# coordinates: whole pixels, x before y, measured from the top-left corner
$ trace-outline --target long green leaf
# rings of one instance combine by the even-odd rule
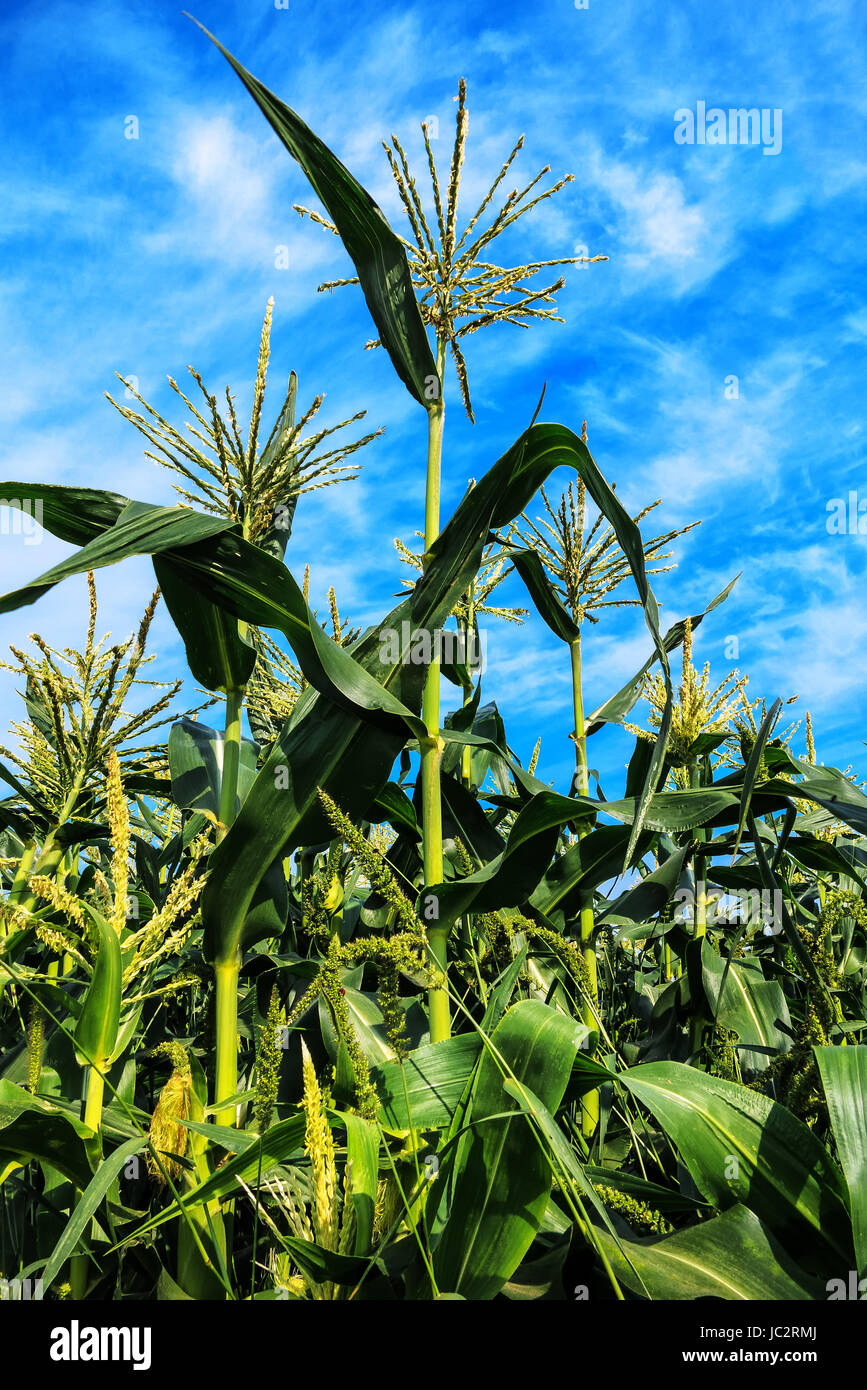
[[[739,1203],[715,1218],[654,1241],[622,1241],[619,1246],[605,1230],[596,1233],[620,1281],[639,1294],[646,1292],[654,1300],[692,1300],[702,1298],[734,1300],[807,1300],[824,1296],[822,1286],[798,1268],[754,1213]]]
[[[780,1104],[742,1086],[709,1076],[677,1061],[645,1064],[620,1073],[617,1079],[654,1114],[677,1147],[701,1194],[723,1210],[739,1202],[749,1207],[788,1247],[826,1248],[835,1260],[851,1258],[851,1227],[842,1176],[815,1135]]]
[[[357,271],[362,290],[381,339],[400,378],[417,401],[427,408],[439,399],[440,390],[437,372],[418,307],[404,247],[388,224],[380,208],[349,171],[295,113],[244,68],[205,28],[199,24],[234,70],[284,145],[301,167],[328,212]]]
[[[43,1271],[42,1277],[45,1284],[49,1285],[57,1278],[64,1263],[75,1251],[80,1239],[90,1223],[91,1219],[129,1158],[139,1154],[147,1144],[146,1136],[138,1135],[113,1151],[109,1157],[102,1160],[96,1172],[78,1201]]]
[[[350,1167],[350,1193],[356,1216],[356,1230],[354,1254],[360,1256],[368,1255],[373,1237],[374,1214],[379,1184],[379,1160],[380,1136],[376,1126],[362,1117],[349,1112],[333,1112],[331,1118],[333,1123],[341,1125],[347,1130],[347,1156]]]
[[[814,1049],[828,1105],[828,1110],[837,1150],[847,1183],[850,1201],[857,1270],[859,1277],[867,1276],[867,1045],[839,1047],[818,1047]]]
[[[516,1270],[539,1228],[551,1189],[551,1169],[543,1150],[532,1141],[526,1117],[516,1108],[513,1116],[502,1115],[516,1104],[505,1099],[503,1070],[532,1089],[549,1109],[555,1111],[564,1093],[580,1038],[574,1021],[536,1001],[522,1001],[507,1011],[491,1038],[491,1049],[486,1048],[473,1085],[469,1131],[459,1141],[450,1211],[433,1257],[437,1286],[444,1292],[456,1292],[469,1299],[492,1299]]]

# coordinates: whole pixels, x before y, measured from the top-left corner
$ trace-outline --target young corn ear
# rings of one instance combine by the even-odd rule
[[[152,1117],[149,1132],[150,1145],[146,1161],[149,1172],[159,1185],[166,1185],[166,1173],[174,1180],[180,1178],[184,1170],[182,1164],[171,1154],[182,1158],[186,1155],[190,1132],[181,1121],[190,1119],[193,1084],[188,1055],[183,1047],[176,1043],[164,1043],[154,1050],[171,1056],[173,1067],[171,1075],[162,1089]],[[155,1155],[159,1153],[159,1163]]]

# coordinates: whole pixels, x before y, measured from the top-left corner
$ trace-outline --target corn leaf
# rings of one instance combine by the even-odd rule
[[[256,650],[239,635],[238,620],[217,606],[201,593],[191,590],[176,565],[166,557],[154,557],[155,574],[168,610],[183,641],[188,665],[195,679],[209,691],[241,691],[251,675],[256,661]]]
[[[42,1273],[43,1282],[49,1286],[58,1276],[65,1262],[75,1251],[82,1236],[89,1227],[91,1220],[129,1158],[141,1152],[148,1145],[146,1136],[138,1135],[113,1151],[110,1156],[101,1161],[97,1170],[76,1205]]]
[[[413,1050],[404,1061],[392,1060],[371,1071],[371,1078],[380,1097],[382,1124],[393,1130],[444,1128],[449,1126],[456,1111],[465,1087],[479,1059],[482,1044],[478,1034],[468,1033],[433,1044],[425,1044]]]
[[[735,1300],[812,1300],[823,1296],[825,1287],[798,1267],[753,1212],[739,1204],[708,1221],[653,1241],[615,1240],[603,1229],[595,1233],[619,1280],[630,1290],[657,1300],[689,1300],[704,1298]]]
[[[55,1168],[81,1189],[86,1189],[91,1179],[97,1155],[93,1132],[75,1117],[64,1113],[44,1097],[31,1095],[22,1088],[7,1080],[0,1080],[0,1170],[13,1160],[21,1163],[36,1160]]]
[[[826,1097],[833,1134],[849,1193],[857,1271],[860,1278],[867,1276],[867,1045],[840,1047],[818,1047],[814,1049]]]
[[[81,1066],[92,1065],[104,1071],[112,1055],[117,1041],[121,1006],[121,984],[123,969],[119,939],[113,927],[101,914],[86,905],[87,911],[99,934],[99,946],[92,974],[73,1036],[77,1060]]]
[[[580,1039],[576,1022],[536,1001],[521,1001],[506,1012],[483,1055],[473,1084],[469,1131],[460,1138],[455,1164],[450,1211],[434,1254],[434,1267],[438,1288],[471,1299],[492,1299],[517,1269],[539,1228],[551,1189],[551,1168],[543,1149],[530,1140],[527,1119],[504,1092],[504,1073],[533,1089],[550,1111],[556,1109],[562,1099]]]
[[[205,28],[199,24],[234,70],[285,147],[301,167],[330,216],[355,266],[370,313],[397,373],[415,399],[427,408],[440,397],[437,371],[418,308],[405,251],[377,204],[349,171],[296,114],[243,67]]]
[[[673,1141],[702,1195],[722,1210],[742,1202],[796,1255],[798,1247],[825,1248],[835,1260],[851,1260],[851,1226],[842,1176],[815,1135],[782,1105],[742,1086],[707,1075],[678,1062],[648,1063],[617,1074],[617,1081],[648,1107]]]

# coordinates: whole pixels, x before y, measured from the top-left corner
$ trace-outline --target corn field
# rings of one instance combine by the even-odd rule
[[[0,1278],[38,1281],[46,1301],[736,1301],[835,1301],[867,1287],[867,800],[856,772],[821,762],[821,734],[732,671],[716,689],[697,653],[703,619],[728,599],[734,579],[689,618],[663,626],[652,581],[675,564],[682,529],[654,532],[654,499],[632,516],[591,451],[592,421],[547,422],[544,401],[499,460],[487,462],[450,517],[441,507],[452,411],[476,418],[472,335],[505,322],[544,336],[571,268],[607,260],[603,252],[502,266],[495,241],[509,227],[557,194],[568,179],[514,172],[519,140],[475,210],[461,196],[469,97],[458,83],[453,149],[439,168],[426,125],[418,170],[396,137],[384,149],[405,217],[399,235],[358,181],[297,114],[217,45],[318,200],[297,212],[340,240],[355,274],[321,288],[365,297],[372,337],[410,395],[419,446],[401,465],[426,483],[416,549],[396,543],[393,608],[365,630],[351,627],[332,588],[327,615],[316,613],[292,527],[312,490],[351,487],[379,440],[363,409],[328,428],[292,373],[285,393],[269,383],[273,305],[265,310],[250,421],[196,371],[172,385],[177,414],[165,419],[127,378],[110,401],[171,476],[179,501],[169,507],[93,489],[11,479],[0,492],[74,551],[0,600],[21,712],[0,753]],[[498,669],[481,669],[479,634],[498,622],[543,625],[556,636],[572,694],[558,721],[575,773],[559,788],[536,777],[538,747],[515,750],[497,705]],[[597,709],[584,708],[597,622],[628,606],[646,643],[645,663]],[[136,634],[119,644],[100,631],[99,594],[114,565],[149,555],[155,575]],[[23,632],[70,577],[86,574],[91,604],[63,650]],[[633,751],[614,800],[603,799],[592,762],[611,725],[629,731]],[[163,604],[186,652],[175,680],[152,679],[152,619]]]

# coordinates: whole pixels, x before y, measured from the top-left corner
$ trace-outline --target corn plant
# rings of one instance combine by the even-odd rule
[[[185,433],[137,396],[138,410],[113,402],[174,476],[180,504],[167,508],[97,490],[16,481],[1,492],[41,506],[46,528],[73,547],[69,557],[0,600],[0,615],[13,615],[77,573],[90,576],[84,651],[12,647],[24,710],[0,756],[6,795],[0,806],[0,1269],[4,1279],[38,1272],[51,1298],[335,1301],[565,1298],[579,1280],[594,1300],[818,1298],[867,1275],[867,1201],[862,1180],[867,988],[867,796],[852,774],[818,763],[812,719],[780,728],[784,701],[751,696],[739,671],[715,683],[692,663],[699,628],[732,587],[662,631],[651,581],[686,527],[647,537],[641,527],[658,502],[631,516],[589,452],[586,430],[534,419],[442,520],[445,363],[451,358],[465,412],[474,418],[464,340],[480,328],[554,318],[560,278],[534,290],[535,277],[575,257],[496,265],[495,238],[568,180],[501,194],[522,142],[517,142],[463,231],[458,205],[469,118],[461,82],[451,167],[442,175],[423,127],[432,203],[426,210],[400,139],[385,146],[410,235],[396,234],[364,188],[293,110],[225,55],[323,205],[308,214],[341,241],[360,285],[382,349],[427,420],[427,493],[420,555],[401,540],[398,556],[414,570],[390,612],[362,633],[342,616],[332,587],[324,619],[310,607],[309,572],[290,531],[309,489],[351,481],[373,436],[312,424],[322,397],[299,414],[295,374],[263,444],[271,305],[262,332],[249,428],[241,433],[231,392],[219,403],[194,371]],[[547,624],[569,648],[572,694],[561,727],[574,741],[576,770],[562,790],[537,777],[539,750],[513,747],[497,703],[497,674],[461,660],[407,659],[418,634],[477,633],[480,618]],[[95,571],[147,553],[205,704],[178,714],[182,674],[158,687],[141,674],[155,596],[135,639],[113,646],[96,640]],[[642,668],[591,713],[584,710],[584,629],[612,606],[642,616],[649,646]],[[635,739],[620,797],[591,796],[588,746],[613,726]],[[575,474],[556,502],[548,480],[557,467]],[[440,674],[457,689],[454,709],[440,709]],[[527,588],[526,607],[497,592],[505,581]],[[223,700],[222,728],[198,717]],[[678,689],[668,659],[682,647]]]

